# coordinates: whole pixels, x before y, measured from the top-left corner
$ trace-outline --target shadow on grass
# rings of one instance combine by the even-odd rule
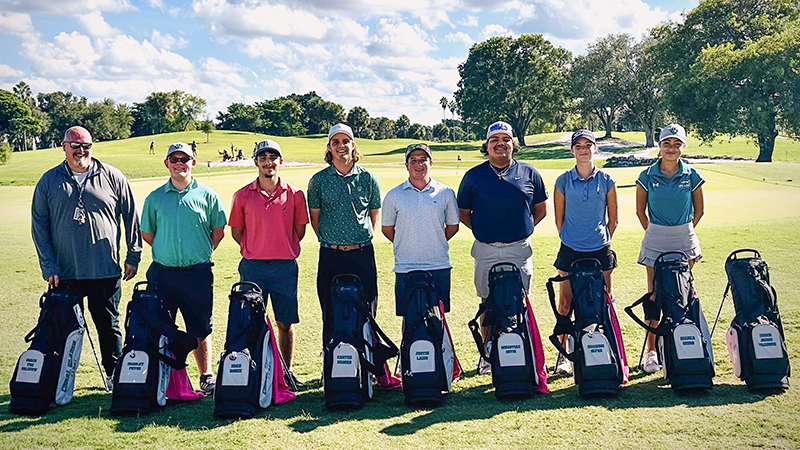
[[[625,387],[617,398],[581,399],[574,384],[528,400],[500,402],[496,400],[489,376],[484,376],[484,384],[457,391],[449,395],[440,408],[423,410],[427,412],[406,422],[392,424],[380,430],[384,434],[394,436],[409,435],[436,424],[487,419],[512,410],[523,411],[583,408],[590,405],[602,406],[610,410],[645,407],[650,408],[677,406],[702,407],[759,402],[776,393],[756,393],[748,391],[743,384],[717,384],[712,391],[691,395],[680,395],[670,389],[666,380],[654,377],[642,383],[639,379],[651,376],[636,372],[632,377],[633,384]],[[74,418],[98,418],[116,421],[116,432],[134,433],[151,426],[172,427],[187,430],[213,429],[229,426],[235,422],[230,420],[218,421],[213,418],[214,400],[210,397],[191,402],[169,402],[167,407],[143,417],[110,417],[109,410],[112,396],[95,387],[91,393],[75,397],[69,405],[55,407],[42,417],[24,417],[8,414],[9,395],[0,396],[0,433],[20,431],[33,427],[51,424]],[[402,389],[387,391],[376,388],[373,399],[360,410],[347,412],[330,412],[325,409],[323,394],[317,382],[310,382],[310,389],[300,393],[296,400],[287,404],[274,406],[257,414],[252,420],[268,421],[272,419],[287,421],[292,431],[306,433],[345,421],[362,421],[387,420],[407,414],[411,409],[405,405]],[[475,371],[469,371],[467,377],[475,377]],[[553,382],[559,378],[549,377]]]
[[[439,151],[453,151],[476,152],[480,152],[480,145],[477,145],[469,143],[449,143],[447,144],[431,144],[430,149],[434,155]],[[403,147],[377,153],[370,153],[369,156],[386,156],[404,154],[407,147]]]
[[[569,148],[557,143],[545,143],[547,144],[542,144],[530,146],[524,148],[514,156],[516,159],[523,160],[539,160],[562,159],[568,159],[572,158]]]

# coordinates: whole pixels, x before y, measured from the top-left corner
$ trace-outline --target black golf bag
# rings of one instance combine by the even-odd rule
[[[789,387],[790,366],[781,317],[777,304],[777,295],[770,283],[768,267],[757,250],[741,249],[730,254],[725,263],[725,269],[728,279],[728,283],[720,308],[720,313],[729,290],[732,294],[736,314],[726,335],[726,342],[730,358],[734,368],[734,374],[745,382],[750,390],[767,389],[785,389]],[[740,257],[739,253],[753,253],[753,257]],[[714,327],[719,318],[719,312]]]
[[[406,275],[404,281],[404,291],[406,292],[403,337],[401,347],[401,363],[402,383],[406,404],[410,406],[438,406],[444,401],[443,392],[450,392],[452,382],[459,376],[460,372],[451,337],[445,320],[444,309],[435,291],[431,274],[426,271],[413,271]]]
[[[233,285],[229,298],[230,302],[225,347],[219,363],[217,383],[214,395],[215,404],[214,415],[216,419],[239,418],[251,418],[259,408],[266,408],[275,403],[280,403],[287,395],[292,397],[284,401],[292,400],[294,396],[285,385],[283,364],[276,347],[274,332],[266,312],[266,305],[261,291],[257,284],[250,282],[241,282]],[[286,391],[280,395],[276,395],[275,389]]]
[[[73,396],[75,376],[79,364],[85,327],[85,322],[81,307],[82,298],[74,294],[67,288],[61,287],[50,289],[40,297],[40,313],[37,324],[25,337],[25,341],[31,343],[29,349],[22,353],[17,363],[10,385],[11,397],[9,407],[9,413],[24,415],[41,415],[46,413],[53,402],[60,405],[68,404]]]
[[[181,370],[186,366],[185,361],[188,353],[197,347],[197,339],[177,329],[174,318],[168,311],[161,289],[154,283],[143,281],[135,284],[131,300],[128,304],[125,325],[125,341],[122,351],[122,356],[118,362],[114,374],[114,386],[110,411],[112,415],[146,415],[156,408],[165,406],[167,389],[170,381],[171,369]]]
[[[657,257],[654,266],[654,282],[655,302],[650,301],[651,293],[647,294],[625,309],[632,319],[649,332],[656,335],[658,357],[663,365],[664,375],[676,391],[703,389],[712,389],[715,372],[713,354],[708,326],[698,297],[694,287],[693,278],[689,265],[688,257],[682,252],[671,251],[663,253]],[[639,304],[643,305],[645,320],[661,320],[657,328],[649,326],[633,313],[633,308]]]
[[[547,393],[546,371],[541,340],[536,322],[521,280],[519,269],[513,263],[498,263],[491,267],[488,275],[490,292],[488,299],[481,304],[475,317],[468,324],[481,356],[491,364],[493,385],[498,399],[519,399],[532,397],[536,393]],[[485,345],[478,324],[478,318],[485,313],[483,324],[489,327],[491,338]]]
[[[325,405],[329,409],[357,409],[362,407],[367,399],[372,398],[374,377],[384,373],[383,367],[388,359],[397,355],[398,350],[395,344],[384,334],[375,321],[370,304],[366,301],[362,284],[358,276],[351,274],[339,274],[332,280],[330,288],[330,300],[326,307],[324,317],[332,322],[328,325],[329,335],[325,337],[324,356],[324,372],[323,377]]]
[[[549,279],[546,285],[551,305],[556,317],[556,325],[550,340],[560,353],[572,362],[574,375],[579,395],[583,397],[603,395],[618,396],[621,385],[628,381],[628,367],[623,343],[614,307],[609,298],[599,261],[595,259],[580,259],[572,263],[568,277],[557,276]],[[568,281],[572,292],[570,311],[565,315],[560,315],[556,303],[553,282]],[[560,335],[568,335],[575,344],[572,352],[567,351],[560,340]],[[574,311],[574,320],[569,318]]]

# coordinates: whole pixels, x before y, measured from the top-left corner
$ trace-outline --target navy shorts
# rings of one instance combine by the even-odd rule
[[[145,274],[148,281],[158,284],[164,293],[167,306],[173,317],[180,310],[188,334],[199,339],[203,339],[212,333],[213,291],[213,284],[214,280],[212,269],[213,263],[209,262],[184,268],[168,267],[153,261]]]
[[[255,282],[262,291],[265,302],[271,300],[273,310],[276,321],[288,324],[299,323],[297,291],[298,293],[298,266],[296,260],[251,260],[243,258],[239,263],[238,270],[241,282]]]
[[[445,313],[450,311],[450,306],[451,268],[446,269],[432,270],[426,271],[431,274],[434,284],[437,296],[443,304]],[[405,316],[405,307],[406,293],[404,287],[404,282],[406,273],[396,273],[395,292],[396,316]]]
[[[617,267],[617,258],[615,252],[611,249],[610,245],[595,251],[587,252],[576,251],[562,243],[554,265],[557,269],[568,273],[573,262],[580,259],[595,259],[599,261],[603,271],[612,270]]]

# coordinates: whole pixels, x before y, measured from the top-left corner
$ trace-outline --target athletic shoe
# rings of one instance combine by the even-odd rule
[[[113,391],[114,382],[113,379],[113,375],[111,376],[106,377],[105,381],[106,383],[106,387],[108,391]]]
[[[213,374],[202,374],[200,378],[199,386],[201,391],[207,396],[212,396],[215,390],[216,384],[215,379]]]
[[[299,381],[291,370],[287,370],[284,375],[285,381],[290,390],[294,392],[300,391],[305,388],[305,384]]]
[[[563,354],[559,353],[558,357],[556,362],[555,373],[561,375],[568,375],[572,373],[572,368],[570,362]]]
[[[477,372],[480,376],[481,375],[491,374],[491,364],[482,357],[480,357],[478,364]]]
[[[648,352],[645,356],[643,362],[643,370],[647,373],[653,373],[658,372],[661,368],[658,361],[658,357],[656,351],[654,350]]]

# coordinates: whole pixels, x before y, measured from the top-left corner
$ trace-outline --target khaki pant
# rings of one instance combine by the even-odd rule
[[[472,247],[471,255],[474,259],[474,282],[478,296],[485,299],[489,296],[488,272],[493,265],[499,263],[513,263],[519,268],[525,292],[529,292],[533,269],[531,256],[532,252],[530,237],[523,240],[511,243],[495,243],[491,244],[475,241]]]

